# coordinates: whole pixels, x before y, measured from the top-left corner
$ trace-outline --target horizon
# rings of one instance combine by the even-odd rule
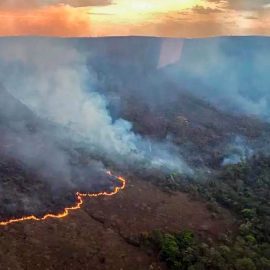
[[[120,35],[100,36],[68,36],[38,35],[11,35],[9,36],[0,36],[0,39],[11,38],[41,38],[47,39],[45,38],[52,39],[100,39],[121,38],[142,38],[163,39],[170,39],[195,40],[195,39],[202,40],[208,39],[227,38],[270,38],[270,35],[217,35],[201,37],[179,37],[161,36],[141,35]]]
[[[253,1],[249,0],[169,0],[165,2],[161,0],[137,0],[133,1],[121,0],[49,0],[33,0],[29,1],[19,0],[3,0],[0,4],[0,17],[4,22],[0,27],[0,36],[45,36],[78,37],[130,36],[150,36],[184,38],[201,38],[211,36],[270,36],[270,0]]]

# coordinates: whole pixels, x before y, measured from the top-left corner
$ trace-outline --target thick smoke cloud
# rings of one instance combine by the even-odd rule
[[[181,58],[176,60],[175,64],[165,70],[169,76],[180,88],[183,88],[204,99],[218,107],[229,112],[238,113],[258,117],[264,120],[270,120],[270,90],[269,92],[270,79],[268,72],[270,65],[269,39],[265,38],[256,38],[258,39],[246,38],[231,39],[229,38],[222,38],[203,40],[185,40],[183,48]]]
[[[269,40],[262,38],[240,38],[234,39],[226,38],[202,40],[147,39],[143,38],[77,39],[4,38],[0,40],[0,157],[7,156],[20,161],[31,172],[38,172],[41,182],[48,184],[55,194],[67,194],[66,189],[92,191],[109,188],[112,183],[106,174],[106,168],[134,172],[143,175],[151,175],[157,172],[189,174],[195,177],[205,172],[209,173],[223,165],[238,163],[256,153],[259,139],[252,141],[244,137],[250,131],[240,131],[249,127],[241,122],[239,129],[234,126],[240,118],[226,117],[232,113],[239,115],[254,115],[260,119],[269,121],[270,101],[268,71],[270,67]],[[16,195],[24,200],[23,208],[32,213],[30,196],[25,196],[24,190]],[[15,192],[11,189],[7,193],[1,182],[0,189],[2,198]],[[37,197],[34,205],[43,205],[44,200]],[[260,149],[265,149],[265,141],[261,140]],[[193,172],[183,160],[182,156],[193,169]],[[0,159],[1,169],[6,166]],[[157,122],[151,127],[152,118]],[[149,135],[143,136],[133,130]],[[134,129],[131,122],[124,119],[129,119],[134,122]],[[14,214],[19,207],[14,205]],[[209,101],[217,110],[208,105]],[[202,103],[201,98],[207,101]]]
[[[70,156],[64,151],[59,151],[58,142],[62,140],[75,142],[98,158],[107,160],[119,168],[130,166],[134,168],[142,166],[148,168],[185,173],[191,172],[182,160],[177,148],[173,147],[170,143],[150,142],[152,147],[149,151],[149,141],[134,133],[131,124],[123,119],[113,119],[108,111],[106,98],[94,89],[96,78],[95,72],[89,70],[86,64],[86,57],[73,46],[61,40],[53,41],[46,39],[35,40],[27,39],[16,42],[12,39],[3,41],[0,45],[1,72],[0,81],[5,89],[37,115],[41,119],[45,119],[57,127],[61,127],[62,131],[46,130],[46,136],[52,136],[57,141],[45,146],[44,150],[42,146],[43,137],[39,134],[35,137],[26,135],[24,146],[17,145],[15,155],[20,156],[30,164],[37,166],[41,163],[52,172],[60,174],[58,178],[72,179],[72,173],[74,169],[78,172],[86,170],[77,163],[75,167],[70,165]],[[37,163],[34,159],[42,152],[44,158],[48,158],[48,162],[39,158]],[[50,162],[50,156],[54,158]]]
[[[90,163],[97,164],[92,160],[101,160],[97,166],[100,172],[105,172],[105,166],[101,163],[112,165],[119,169],[132,168],[156,169],[168,172],[190,173],[191,171],[183,160],[180,153],[186,157],[191,155],[176,147],[169,139],[162,142],[147,138],[135,133],[131,123],[121,118],[120,114],[111,115],[109,110],[110,92],[118,99],[121,107],[124,91],[135,98],[151,105],[149,109],[155,111],[165,110],[173,104],[179,92],[190,92],[197,97],[202,98],[221,109],[231,113],[250,115],[269,120],[270,98],[268,88],[270,84],[268,74],[270,58],[266,40],[259,38],[254,40],[243,38],[232,40],[228,38],[201,40],[135,40],[114,40],[78,41],[55,39],[10,39],[0,40],[0,81],[4,89],[34,113],[37,123],[45,121],[49,123],[37,133],[30,132],[26,124],[16,123],[14,134],[8,136],[5,145],[16,145],[8,153],[17,156],[29,166],[40,168],[45,178],[50,178],[49,172],[72,186],[74,182],[74,172],[82,177],[76,179],[96,179],[101,177],[91,177],[91,171],[95,169],[80,165],[80,154],[74,150],[74,145],[79,146],[90,153]],[[234,149],[231,157],[229,152],[225,154],[224,164],[234,162]],[[13,114],[20,114],[16,106],[9,106],[5,109],[13,108]],[[18,142],[16,136],[18,130],[21,136]],[[110,86],[114,91],[106,91]],[[143,50],[141,43],[146,42]],[[179,106],[187,107],[180,102]],[[81,187],[84,180],[80,180]]]
[[[30,175],[39,175],[34,177],[47,183],[54,190],[64,189],[71,190],[76,190],[84,188],[90,190],[103,184],[108,183],[109,177],[107,176],[106,169],[102,163],[90,158],[83,162],[80,162],[81,154],[76,150],[75,145],[69,137],[64,135],[65,130],[49,122],[38,117],[22,103],[12,95],[1,84],[0,95],[0,129],[1,133],[0,144],[0,161],[1,171],[6,169],[4,163],[10,160],[18,164],[15,167],[15,172],[22,169],[22,177],[26,172]],[[11,174],[7,171],[7,175]],[[34,185],[38,183],[31,183]]]
[[[98,73],[100,89],[113,89],[109,92],[121,96],[127,96],[137,104],[144,103],[153,115],[162,115],[172,123],[178,121],[176,117],[170,117],[169,115],[181,116],[188,121],[187,130],[195,129],[194,136],[187,139],[191,142],[198,133],[199,140],[204,137],[203,130],[210,130],[205,137],[209,138],[222,136],[216,143],[222,145],[220,152],[227,156],[226,145],[230,148],[231,142],[231,136],[237,135],[251,138],[259,135],[261,131],[260,125],[253,129],[259,131],[255,135],[251,127],[261,122],[253,118],[258,118],[263,121],[269,121],[270,105],[269,87],[270,83],[268,74],[270,58],[269,49],[270,39],[258,37],[251,38],[243,37],[236,38],[219,38],[188,40],[178,39],[160,39],[134,38],[112,39],[88,42],[93,46],[92,50],[85,46],[85,51],[91,51],[89,66]],[[196,154],[205,160],[205,156],[201,155],[204,149],[209,150],[209,145],[204,145]],[[186,161],[190,156],[194,157],[194,153],[183,151]],[[136,105],[133,115],[137,111],[143,111],[145,107]],[[246,144],[252,149],[257,149],[257,142],[250,146],[248,140]],[[123,103],[118,99],[120,110]],[[181,136],[181,131],[176,136]],[[155,134],[159,133],[156,128]],[[181,148],[185,147],[182,142]],[[211,131],[215,130],[213,135]]]
[[[110,84],[119,89],[126,87],[130,89],[130,94],[161,109],[162,104],[167,105],[174,100],[179,92],[188,92],[211,103],[220,109],[233,113],[255,116],[264,120],[270,120],[270,94],[269,90],[270,80],[268,73],[270,66],[270,39],[266,37],[223,37],[219,38],[199,39],[138,39],[108,40],[99,49],[95,47],[91,64],[95,70],[105,74],[102,78],[107,88]],[[104,58],[95,56],[104,54]],[[114,59],[117,54],[117,60]]]

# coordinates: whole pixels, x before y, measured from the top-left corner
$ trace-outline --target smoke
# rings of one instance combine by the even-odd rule
[[[270,54],[268,49],[270,40],[262,37],[252,38],[221,38],[201,40],[185,40],[182,52],[182,56],[179,62],[165,71],[171,80],[188,90],[197,96],[203,98],[217,107],[229,112],[253,116],[269,121],[270,119],[270,94],[269,90],[270,80],[268,74],[270,59]]]
[[[236,136],[227,148],[225,153],[225,157],[222,162],[222,166],[237,164],[250,158],[251,158],[254,152],[250,147],[246,141],[245,138],[238,136]]]
[[[268,134],[262,134],[269,126],[263,121],[269,121],[270,111],[270,95],[269,88],[270,82],[268,74],[270,59],[269,47],[270,39],[261,37],[222,37],[216,38],[188,40],[178,39],[124,38],[101,39],[85,43],[88,47],[82,43],[84,50],[90,52],[88,66],[95,70],[98,75],[98,80],[99,89],[104,95],[112,97],[112,103],[116,104],[113,110],[117,116],[126,115],[125,111],[133,111],[128,115],[130,120],[136,124],[147,126],[147,128],[142,128],[146,134],[159,134],[162,138],[172,133],[174,142],[181,145],[182,154],[190,165],[219,168],[225,154],[228,158],[228,162],[237,162],[242,159],[242,154],[237,154],[234,161],[230,161],[230,151],[226,147],[226,143],[233,136],[246,137],[249,141],[253,140],[251,149],[255,152],[265,147]],[[122,99],[115,99],[116,95],[129,98],[128,102]],[[122,104],[127,104],[125,109],[121,108]],[[218,148],[219,154],[213,154]],[[109,89],[108,93],[102,89]],[[229,149],[233,143],[229,142]],[[182,122],[178,119],[187,119]],[[152,147],[143,147],[147,150]],[[119,112],[116,107],[120,107]]]
[[[264,39],[238,39],[176,40],[150,39],[130,38],[122,39],[74,40],[38,38],[6,38],[0,40],[0,170],[12,170],[12,166],[8,167],[1,159],[5,157],[18,160],[24,170],[37,173],[30,179],[36,179],[38,186],[44,188],[44,194],[51,192],[57,197],[72,191],[98,191],[112,188],[113,182],[106,174],[107,168],[126,171],[154,172],[172,173],[194,175],[202,171],[211,172],[225,165],[238,163],[250,157],[258,148],[265,149],[265,141],[259,139],[251,143],[246,139],[254,126],[264,129],[255,121],[246,123],[245,119],[235,118],[230,113],[253,116],[269,121],[270,105],[269,78],[267,72],[269,70],[270,56],[268,49],[269,41]],[[0,183],[1,198],[5,198],[15,192],[20,199],[15,205],[13,201],[6,207],[8,213],[15,212],[22,205],[25,212],[33,213],[31,201],[39,208],[45,203],[40,190],[33,196],[32,188],[25,188],[29,183],[16,176],[18,180],[23,182],[23,190],[11,189],[9,184]],[[226,144],[233,134],[239,135]],[[269,135],[265,133],[265,136],[269,143]],[[54,208],[50,204],[46,210]],[[217,107],[209,106],[208,102]]]
[[[3,130],[0,143],[6,155],[19,158],[26,168],[35,169],[55,190],[67,185],[72,189],[90,190],[107,186],[106,168],[111,167],[121,170],[157,170],[167,173],[193,174],[193,173],[182,157],[190,164],[194,164],[194,172],[199,168],[218,168],[216,163],[224,165],[237,163],[253,154],[254,149],[241,136],[249,133],[250,127],[241,121],[239,129],[237,119],[219,112],[201,101],[202,98],[226,112],[245,115],[254,115],[264,120],[269,120],[270,97],[268,89],[270,82],[267,72],[269,65],[270,56],[267,49],[268,41],[260,38],[253,40],[242,38],[234,40],[228,39],[186,40],[167,40],[143,39],[101,39],[96,41],[55,39],[10,39],[0,39],[0,81],[4,90],[0,97],[0,127],[4,124],[9,127],[9,131]],[[134,102],[128,102],[132,116],[129,122],[122,111],[129,111],[122,107],[126,99],[132,97]],[[117,106],[112,114],[110,108],[110,97],[115,98]],[[227,147],[223,144],[231,135],[240,133]],[[149,133],[136,128],[138,124],[149,127]],[[215,149],[222,149],[220,154],[213,154]],[[143,106],[148,103],[154,106],[146,107],[145,113]],[[178,95],[189,91],[192,95]],[[140,133],[153,135],[154,139]],[[168,62],[164,61],[168,54],[170,58]],[[162,128],[161,136],[155,136]],[[217,160],[211,164],[211,158]],[[137,118],[136,110],[140,111]],[[150,123],[153,118],[156,123]]]
[[[115,89],[128,88],[135,97],[158,107],[163,104],[167,105],[173,101],[180,92],[189,92],[194,96],[209,102],[217,108],[230,113],[252,116],[269,121],[270,111],[270,94],[269,90],[270,80],[268,73],[270,66],[270,54],[269,49],[270,39],[266,37],[222,37],[218,38],[198,39],[150,39],[143,38],[131,39],[109,39],[103,42],[93,43],[93,60],[90,64],[96,70],[104,73],[103,80],[107,89],[111,84]],[[84,49],[88,51],[89,47]]]
[[[136,168],[142,167],[167,171],[175,171],[181,173],[190,173],[191,171],[182,159],[177,149],[168,142],[152,142],[151,151],[147,145],[149,141],[133,132],[131,123],[123,119],[113,119],[107,109],[108,105],[106,98],[95,90],[96,74],[87,67],[86,62],[87,56],[78,51],[73,45],[62,40],[38,39],[24,39],[19,42],[13,39],[0,42],[0,67],[1,71],[0,80],[4,88],[36,115],[40,122],[46,120],[50,124],[34,135],[24,127],[16,127],[22,135],[19,143],[13,143],[13,155],[19,157],[29,166],[43,168],[42,172],[48,179],[52,177],[60,179],[64,179],[72,185],[78,185],[78,180],[74,180],[74,172],[79,180],[78,174],[82,174],[82,178],[86,178],[87,171],[96,171],[93,166],[84,167],[74,160],[80,159],[76,150],[70,155],[70,150],[64,142],[78,145],[88,151],[91,158],[106,160],[117,167],[122,168],[129,166]],[[105,171],[103,163],[98,163],[99,171]],[[20,114],[20,112],[14,108],[16,114]],[[81,180],[80,187],[84,184]],[[92,160],[89,164],[95,164]],[[77,156],[73,161],[73,156]]]

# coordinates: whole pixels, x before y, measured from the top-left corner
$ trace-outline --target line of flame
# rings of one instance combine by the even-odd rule
[[[83,198],[90,197],[111,196],[115,195],[116,194],[121,190],[125,189],[126,185],[126,180],[122,177],[118,176],[120,177],[117,177],[118,181],[121,182],[121,186],[117,187],[116,186],[112,192],[88,193],[82,193],[78,192],[76,193],[76,197],[77,203],[73,206],[65,208],[63,212],[62,213],[54,214],[49,213],[40,218],[37,217],[33,215],[23,217],[19,218],[2,221],[0,222],[0,226],[5,226],[9,225],[13,223],[18,223],[20,222],[32,220],[37,221],[42,221],[51,218],[60,219],[65,217],[69,215],[70,211],[74,211],[75,210],[80,209],[84,201]],[[106,172],[111,176],[112,176],[111,172]]]

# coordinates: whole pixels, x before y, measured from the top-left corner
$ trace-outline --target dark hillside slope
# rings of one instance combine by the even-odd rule
[[[96,161],[88,154],[82,154],[76,143],[66,137],[59,137],[64,132],[63,128],[52,123],[35,115],[30,109],[15,98],[7,91],[2,88],[0,92],[0,206],[0,220],[5,220],[11,217],[17,217],[34,214],[41,217],[45,213],[53,213],[62,211],[67,206],[75,203],[75,193],[79,190],[87,192],[90,191],[96,192],[102,190],[109,190],[116,184],[102,170],[100,171],[95,167]],[[97,178],[99,179],[98,184],[90,180]]]
[[[229,37],[188,40],[136,37],[111,38],[69,39],[30,38],[14,38],[0,39],[0,47],[6,47],[14,41],[33,46],[39,46],[44,39],[52,44],[70,46],[80,51],[85,58],[89,69],[88,87],[98,91],[106,96],[111,115],[115,119],[121,117],[132,122],[136,132],[158,139],[170,138],[175,143],[183,147],[184,156],[186,149],[196,153],[200,160],[206,160],[206,166],[212,164],[213,151],[222,161],[222,154],[229,143],[237,136],[243,137],[253,147],[258,145],[260,140],[260,149],[268,142],[269,125],[263,121],[267,120],[268,107],[268,93],[269,77],[267,71],[267,59],[270,59],[268,47],[270,43],[270,39],[261,37]],[[171,60],[168,64],[164,63],[160,64],[164,51]],[[186,156],[190,158],[188,151]]]
[[[121,38],[77,39],[10,38],[0,39],[0,49],[8,48],[13,42],[31,44],[31,49],[46,40],[53,44],[61,44],[80,51],[88,67],[87,87],[92,88],[106,97],[109,112],[114,120],[121,117],[131,122],[136,133],[149,141],[150,154],[152,141],[173,142],[184,160],[195,172],[194,177],[154,170],[139,166],[130,171],[128,164],[121,172],[127,179],[127,189],[112,197],[86,199],[82,208],[61,220],[49,219],[43,222],[26,222],[0,228],[0,268],[25,269],[167,269],[165,265],[157,260],[162,250],[167,252],[163,258],[169,264],[182,261],[187,270],[191,266],[200,269],[248,269],[269,269],[269,246],[264,239],[268,239],[269,227],[269,158],[254,158],[244,162],[238,158],[236,164],[224,167],[223,160],[235,155],[235,150],[255,152],[262,150],[269,153],[268,91],[268,74],[265,68],[259,69],[254,63],[267,67],[267,62],[263,63],[258,52],[268,59],[269,39],[257,37],[245,38],[220,38],[201,40],[183,40],[127,37]],[[112,170],[119,171],[117,165],[104,161],[102,154],[88,153],[88,145],[75,143],[70,136],[68,127],[64,128],[39,117],[10,93],[13,88],[0,89],[0,220],[32,214],[39,216],[62,211],[64,207],[74,204],[74,193],[79,190],[90,192],[111,190],[115,179],[91,171],[91,164],[105,164]],[[166,241],[152,251],[149,246],[145,249],[140,241],[150,240],[154,230],[162,230]],[[183,246],[178,234],[173,233],[189,228],[205,243],[189,241]],[[180,47],[181,55],[173,53],[170,63],[160,63],[160,57],[168,45],[170,52]],[[0,64],[10,69],[6,74],[19,70],[16,60],[9,66],[3,64],[4,56]],[[0,82],[5,81],[4,75],[0,73]],[[237,235],[237,222],[242,225]],[[188,233],[186,241],[193,239]],[[10,86],[17,81],[11,80]],[[32,72],[31,68],[23,72]]]

